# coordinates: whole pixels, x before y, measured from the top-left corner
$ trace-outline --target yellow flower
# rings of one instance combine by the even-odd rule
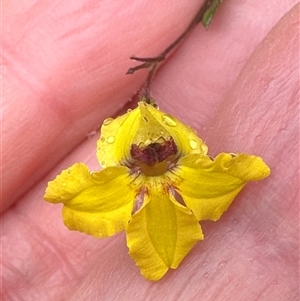
[[[109,118],[105,120],[101,129],[101,136],[98,142],[97,155],[103,170],[91,173],[85,164],[78,163],[65,170],[54,180],[49,182],[44,199],[53,203],[63,203],[63,221],[69,229],[84,232],[95,237],[107,237],[125,230],[129,252],[144,276],[150,280],[158,280],[171,268],[175,269],[198,240],[203,240],[203,234],[199,224],[200,220],[218,220],[227,209],[235,197],[247,182],[262,179],[270,174],[270,170],[261,158],[245,154],[234,155],[222,153],[213,159],[207,155],[207,147],[194,131],[175,118],[141,101],[137,108],[115,119]]]

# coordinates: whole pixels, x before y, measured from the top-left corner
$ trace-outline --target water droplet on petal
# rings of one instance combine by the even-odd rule
[[[198,144],[196,140],[194,139],[190,139],[189,142],[190,147],[193,151],[194,150],[197,148]]]
[[[128,108],[127,113],[129,113],[133,110],[131,109],[129,109]]]
[[[69,168],[68,167],[67,172],[70,176],[72,174],[72,170],[73,169]]]
[[[110,176],[112,173],[112,171],[108,169],[106,169],[102,171],[106,176]]]
[[[202,153],[207,153],[207,146],[203,144],[202,143],[200,147],[202,151]]]
[[[105,142],[106,138],[103,136],[101,136],[100,140],[103,144]]]
[[[169,115],[166,114],[162,116],[162,122],[167,125],[173,127],[177,126],[177,124],[173,117]]]
[[[107,118],[103,121],[103,125],[109,125],[114,119],[110,117],[108,118]]]
[[[148,136],[150,139],[152,143],[153,141],[156,142],[160,142],[158,141],[161,137],[160,135],[154,132],[150,132],[152,133],[148,133]]]
[[[66,187],[67,184],[65,182],[61,184],[63,185],[61,186]]]
[[[107,139],[107,143],[108,143],[112,144],[115,140],[116,139],[112,136],[109,136]]]
[[[104,160],[103,159],[100,163],[103,168],[107,167],[106,166],[106,164]]]

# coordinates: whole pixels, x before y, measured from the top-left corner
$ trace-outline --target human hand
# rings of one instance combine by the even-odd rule
[[[206,300],[295,300],[297,295],[297,252],[298,242],[297,167],[294,157],[298,149],[297,142],[297,27],[299,6],[288,13],[267,36],[268,32],[297,1],[287,1],[269,12],[266,1],[263,6],[256,0],[249,0],[238,6],[232,1],[226,1],[221,6],[208,32],[198,26],[179,49],[169,59],[154,79],[152,90],[154,97],[161,108],[195,128],[209,147],[209,153],[215,155],[222,151],[252,153],[263,157],[272,170],[271,176],[263,181],[248,185],[218,223],[201,222],[206,239],[198,243],[176,271],[171,271],[156,284],[144,280],[128,255],[123,234],[103,240],[67,230],[62,223],[59,206],[53,206],[42,201],[46,183],[62,170],[76,162],[83,161],[92,169],[99,169],[95,156],[97,135],[86,139],[88,133],[99,126],[104,119],[117,113],[143,81],[145,73],[128,76],[123,75],[132,64],[128,59],[129,55],[147,56],[156,55],[182,31],[199,6],[198,2],[168,4],[159,2],[109,3],[94,1],[71,4],[67,7],[52,1],[50,6],[44,0],[30,7],[15,7],[13,2],[5,4],[6,16],[3,41],[4,87],[3,117],[9,116],[3,123],[3,209],[14,203],[2,216],[3,268],[3,297],[9,300],[104,300],[112,299],[193,300],[200,296]],[[265,36],[264,43],[258,45]],[[51,173],[42,178],[52,168]]]

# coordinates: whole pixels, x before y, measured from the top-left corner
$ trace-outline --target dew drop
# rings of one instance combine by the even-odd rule
[[[111,172],[113,171],[107,169],[103,170],[103,173],[107,176],[109,176],[113,173]]]
[[[107,118],[103,121],[103,125],[109,125],[114,119],[110,117],[108,118]]]
[[[148,136],[151,138],[149,139],[153,141],[157,141],[162,137],[160,135],[154,132],[150,133],[148,133]]]
[[[90,259],[91,254],[92,256],[92,251],[88,250],[84,253],[84,254],[86,258]]]
[[[265,276],[265,274],[261,272],[262,273],[258,273],[258,275],[260,278],[264,278]]]
[[[96,136],[97,131],[94,130],[92,131],[87,134],[87,138],[89,139],[93,137],[95,134]]]
[[[106,138],[103,136],[101,136],[100,140],[103,144],[105,142]]]
[[[72,170],[71,168],[68,168],[67,172],[70,176],[71,175],[73,171]]]
[[[239,224],[238,223],[238,220],[237,219],[233,219],[232,223],[235,225]]]
[[[133,110],[131,109],[129,109],[128,108],[127,113],[129,113]]]
[[[115,140],[116,139],[112,136],[109,136],[107,139],[107,143],[108,143],[112,144]]]
[[[162,116],[162,122],[167,125],[173,127],[177,126],[177,124],[172,116],[166,114]]]
[[[66,187],[67,184],[65,182],[61,184],[63,185],[61,186]]]
[[[103,159],[100,163],[103,168],[107,167],[106,166],[106,164],[104,160]]]
[[[202,153],[206,154],[207,152],[207,146],[203,144],[200,146],[200,147],[202,151]]]
[[[193,151],[194,150],[197,148],[198,144],[196,140],[194,139],[190,139],[189,142],[190,147]]]
[[[221,261],[218,265],[219,269],[223,269],[226,265],[226,262],[225,261]]]

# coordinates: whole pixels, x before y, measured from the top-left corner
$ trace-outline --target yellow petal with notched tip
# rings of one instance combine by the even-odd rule
[[[146,200],[144,205],[137,213],[133,215],[127,229],[127,244],[129,248],[129,253],[140,269],[143,276],[149,280],[158,280],[166,273],[169,268],[177,268],[180,263],[197,241],[203,239],[202,230],[196,218],[190,210],[176,202],[171,195],[168,194],[161,185],[155,183],[151,188],[148,195],[146,195]]]
[[[212,161],[210,157],[192,154],[178,160],[178,168],[175,174],[179,177],[173,179],[177,191],[183,199],[187,207],[191,209],[199,220],[218,220],[227,209],[235,197],[248,181],[255,181],[260,180],[266,177],[270,174],[270,169],[260,157],[244,154],[233,156],[229,154],[221,153]]]
[[[48,184],[44,198],[48,202],[64,204],[63,213],[64,224],[70,229],[80,231],[98,237],[107,237],[123,230],[126,226],[131,217],[131,212],[136,192],[130,187],[131,177],[130,179],[128,168],[124,167],[110,167],[99,172],[90,172],[85,164],[79,163],[64,171]]]

